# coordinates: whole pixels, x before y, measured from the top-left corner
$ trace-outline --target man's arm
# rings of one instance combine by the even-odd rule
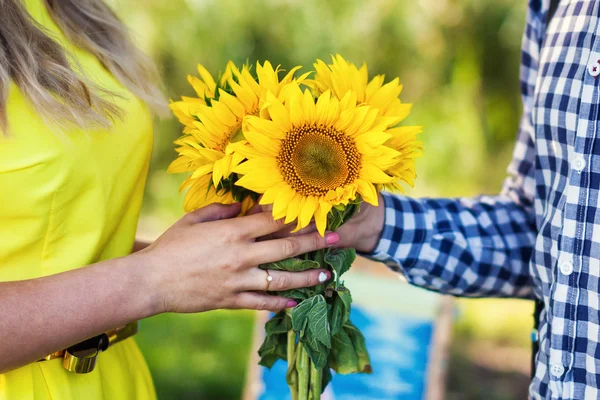
[[[485,196],[473,199],[414,199],[388,194],[382,196],[385,206],[365,210],[361,223],[348,225],[359,232],[350,243],[342,243],[366,252],[369,257],[386,262],[392,269],[403,272],[412,283],[430,289],[455,295],[468,296],[502,296],[531,297],[532,291],[529,270],[529,262],[537,234],[534,209],[535,189],[535,133],[532,118],[533,97],[537,73],[540,44],[544,28],[540,13],[529,14],[523,41],[521,68],[521,84],[524,111],[512,161],[508,169],[510,177],[506,180],[501,194],[497,196]],[[341,237],[347,237],[349,233],[343,232]]]
[[[385,209],[385,222],[379,243],[371,255],[373,259],[383,261],[395,271],[402,271],[411,283],[443,293],[465,296],[531,297],[531,285],[528,265],[536,236],[532,208],[517,203],[505,195],[472,199],[411,199],[384,193]]]

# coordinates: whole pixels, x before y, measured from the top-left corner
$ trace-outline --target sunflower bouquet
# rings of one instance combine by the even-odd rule
[[[171,104],[171,108],[184,126],[183,136],[175,142],[179,156],[168,168],[171,173],[192,173],[181,185],[181,190],[187,190],[184,205],[187,212],[215,202],[226,204],[241,202],[243,213],[255,204],[271,205],[274,218],[296,223],[296,232],[314,222],[319,234],[336,230],[358,212],[363,202],[377,206],[379,190],[402,191],[402,181],[412,186],[415,176],[414,158],[421,154],[421,146],[416,137],[422,128],[398,125],[409,115],[411,105],[400,102],[401,86],[398,79],[385,83],[383,74],[369,80],[367,66],[358,67],[336,55],[329,64],[317,59],[313,79],[309,79],[310,73],[298,74],[300,66],[286,73],[267,62],[237,67],[230,61],[216,81],[202,65],[198,67],[199,77],[187,77],[198,97],[185,97]],[[364,337],[350,320],[351,294],[340,279],[356,258],[355,249],[325,249],[259,267],[271,270],[302,271],[317,268],[328,268],[332,273],[332,281],[315,287],[285,291],[276,294],[299,301],[295,308],[278,312],[265,325],[266,337],[259,350],[260,364],[270,368],[279,358],[288,362],[287,379],[294,400],[318,399],[332,377],[331,370],[341,373],[370,373],[371,367]]]

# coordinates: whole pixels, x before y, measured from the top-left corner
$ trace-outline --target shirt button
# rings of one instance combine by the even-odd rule
[[[550,366],[550,371],[552,375],[558,378],[562,376],[564,372],[564,368],[562,365],[558,364],[554,364]]]
[[[600,62],[598,61],[597,61],[589,64],[588,68],[588,72],[589,72],[591,76],[596,77],[599,75],[600,75]]]
[[[586,162],[584,158],[581,156],[579,155],[574,158],[572,163],[573,169],[579,172],[583,170],[586,166]]]
[[[568,261],[565,261],[560,264],[560,271],[565,275],[570,275],[573,271],[573,266],[572,262]]]

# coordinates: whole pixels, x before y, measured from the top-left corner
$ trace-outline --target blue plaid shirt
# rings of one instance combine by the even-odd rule
[[[537,355],[537,371],[530,387],[530,396],[534,399],[600,399],[600,121],[598,106],[600,102],[600,0],[562,0],[551,23],[546,28],[546,16],[550,1],[530,0],[522,48],[521,77],[524,112],[507,180],[500,195],[465,199],[415,199],[385,194],[385,225],[382,237],[372,257],[403,273],[413,284],[441,292],[461,296],[536,297],[544,302],[539,329],[540,349]]]

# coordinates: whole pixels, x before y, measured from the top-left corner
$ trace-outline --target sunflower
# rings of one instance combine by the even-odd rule
[[[400,155],[397,159],[395,164],[386,169],[386,173],[396,178],[393,182],[381,186],[382,189],[393,192],[404,192],[403,188],[400,184],[401,181],[406,182],[409,186],[414,187],[414,181],[416,177],[415,163],[415,159],[423,155],[422,144],[417,138],[417,134],[421,133],[423,129],[419,126],[400,126],[402,127],[391,128],[386,131],[393,136],[386,142],[386,145],[398,151]]]
[[[223,182],[229,178],[233,168],[243,160],[242,156],[227,150],[228,146],[232,143],[244,141],[242,123],[245,116],[258,114],[260,110],[261,96],[268,92],[279,94],[286,85],[293,81],[295,72],[301,67],[293,68],[283,79],[279,79],[280,68],[274,69],[268,61],[263,64],[256,63],[257,80],[251,75],[249,66],[245,65],[239,70],[232,62],[228,63],[218,85],[209,72],[202,66],[197,67],[201,78],[187,77],[199,97],[195,98],[185,97],[180,101],[171,103],[171,109],[184,125],[184,136],[175,141],[179,157],[170,164],[168,171],[172,173],[193,172],[183,183],[180,190],[188,189],[184,205],[187,212],[214,202],[229,204],[247,197],[228,195],[227,184]],[[304,80],[305,75],[297,79]]]
[[[307,89],[303,93],[297,84],[291,84],[287,98],[282,101],[273,95],[267,96],[266,102],[269,118],[255,116],[246,118],[245,136],[249,146],[237,146],[235,151],[248,160],[234,168],[234,172],[243,175],[236,184],[252,191],[263,194],[259,204],[272,204],[274,218],[284,218],[287,224],[297,219],[297,230],[307,226],[313,217],[319,232],[323,235],[327,225],[327,217],[333,206],[346,205],[359,195],[366,202],[377,206],[378,200],[376,185],[392,183],[396,178],[383,172],[395,165],[400,152],[384,144],[393,136],[385,132],[394,120],[384,116],[376,109],[367,105],[358,105],[355,93],[349,90],[340,101],[328,89],[316,99]]]
[[[382,115],[391,119],[391,127],[401,123],[409,114],[413,104],[402,103],[399,97],[403,88],[397,77],[386,84],[384,75],[378,75],[369,81],[368,69],[365,63],[359,68],[352,63],[346,61],[340,54],[332,57],[332,64],[328,65],[320,59],[314,64],[315,72],[315,78],[304,82],[307,86],[311,87],[317,95],[329,89],[339,100],[351,91],[356,93],[357,104],[365,104],[377,109]],[[415,136],[422,131],[422,127],[416,126],[395,127],[387,131],[392,135],[386,145],[395,149],[400,153],[399,160],[389,168],[385,172],[397,178],[393,183],[382,185],[386,190],[397,191],[404,191],[399,181],[404,181],[412,187],[416,176],[414,159],[422,155],[422,146]]]
[[[198,97],[189,97],[183,96],[181,101],[171,102],[170,107],[172,111],[186,128],[184,134],[188,128],[193,129],[197,118],[194,117],[198,112],[199,107],[208,103],[206,102],[216,97],[218,87],[225,87],[228,81],[232,76],[232,71],[236,68],[232,61],[228,61],[225,70],[221,75],[218,86],[211,74],[202,64],[197,67],[200,78],[190,75],[186,78],[196,93]]]

